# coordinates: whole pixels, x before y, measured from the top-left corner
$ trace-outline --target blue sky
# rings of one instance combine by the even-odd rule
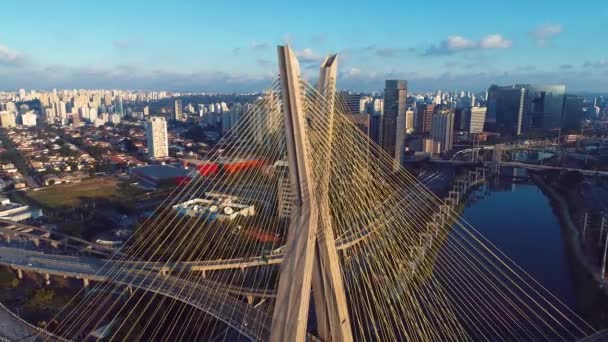
[[[321,56],[333,52],[340,55],[339,87],[354,90],[381,90],[385,78],[406,78],[412,90],[457,89],[483,90],[491,83],[565,83],[571,91],[608,91],[608,0],[591,0],[572,2],[559,0],[509,1],[438,0],[432,1],[318,1],[139,1],[34,1],[23,0],[3,2],[0,26],[0,89],[33,88],[106,88],[211,91],[234,91],[261,90],[268,86],[276,73],[276,44],[289,43],[297,50],[304,75],[314,81]]]

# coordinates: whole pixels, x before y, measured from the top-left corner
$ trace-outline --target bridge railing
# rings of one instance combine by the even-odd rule
[[[60,341],[69,342],[69,340],[65,339],[50,332],[45,329],[41,328],[30,323],[25,320],[13,312],[9,309],[2,303],[0,303],[0,310],[3,310],[20,323],[29,328],[34,330],[39,333],[47,337]],[[9,340],[0,336],[0,341],[9,341]]]

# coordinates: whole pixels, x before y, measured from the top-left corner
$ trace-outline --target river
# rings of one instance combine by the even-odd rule
[[[555,215],[548,199],[541,190],[533,183],[524,179],[502,178],[490,184],[484,185],[472,192],[468,198],[465,208],[461,215],[488,239],[565,304],[574,310],[576,306],[576,296],[573,276],[566,251],[567,248],[557,216]]]

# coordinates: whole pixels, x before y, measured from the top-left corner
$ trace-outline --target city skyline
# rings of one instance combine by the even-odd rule
[[[126,8],[116,1],[108,1],[105,8],[112,9],[111,16],[81,16],[96,10],[92,5],[68,1],[60,3],[39,3],[36,10],[23,15],[6,15],[4,29],[0,34],[0,74],[3,78],[2,90],[68,88],[112,88],[149,90],[231,92],[262,91],[275,74],[276,44],[290,43],[295,49],[303,65],[303,74],[310,79],[315,79],[315,70],[324,55],[331,52],[340,53],[342,66],[338,76],[339,88],[360,91],[382,91],[384,79],[408,79],[412,91],[467,89],[480,92],[492,84],[534,83],[539,84],[566,84],[570,92],[608,92],[608,58],[600,43],[592,39],[608,32],[608,4],[593,4],[593,16],[575,16],[568,6],[554,6],[548,1],[532,3],[488,4],[478,1],[460,1],[457,6],[445,1],[409,6],[395,2],[371,7],[351,2],[347,4],[323,4],[327,11],[317,12],[315,4],[283,6],[277,2],[240,3],[236,7],[218,3],[202,5],[183,2],[172,7],[152,6],[147,2]],[[7,13],[20,13],[19,4],[5,4]],[[298,19],[277,22],[275,18],[294,18]],[[441,6],[450,7],[450,11],[436,11]],[[75,21],[60,18],[78,18],[87,19]]]

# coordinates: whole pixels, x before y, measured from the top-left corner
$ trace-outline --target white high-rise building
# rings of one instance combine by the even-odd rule
[[[45,108],[45,116],[46,120],[48,123],[52,123],[55,121],[56,113],[54,108]]]
[[[173,117],[174,121],[185,121],[186,118],[185,117],[183,114],[182,101],[178,99],[174,101]]]
[[[97,108],[90,108],[89,111],[89,121],[92,123],[96,122],[96,121],[98,117],[98,113]]]
[[[434,142],[439,144],[439,151],[442,152],[448,151],[452,149],[453,136],[454,124],[454,113],[450,111],[441,111],[443,112],[436,113],[432,115],[432,122],[430,135]]]
[[[13,112],[5,111],[0,111],[0,125],[5,128],[7,128],[16,127],[15,116]]]
[[[24,101],[23,100],[25,99],[26,93],[25,89],[21,88],[20,90],[19,88],[19,94],[20,100]]]
[[[121,118],[120,114],[116,113],[109,115],[109,120],[111,124],[118,125],[120,123],[121,119]]]
[[[373,107],[374,115],[380,115],[383,113],[384,103],[383,99],[375,99],[373,102]]]
[[[57,108],[56,112],[62,122],[68,118],[67,113],[66,107],[66,103],[62,101],[59,101],[57,104]]]
[[[167,125],[164,117],[150,117],[147,122],[146,129],[146,134],[148,150],[149,156],[154,159],[163,158],[168,157],[168,142]]]
[[[472,107],[470,111],[470,116],[468,124],[469,133],[481,133],[483,132],[486,114],[487,108],[485,107]]]
[[[21,115],[21,121],[23,126],[30,127],[36,126],[37,122],[37,115],[32,111],[26,113]]]
[[[223,113],[222,118],[222,134],[224,134],[229,130],[239,121],[241,116],[243,112],[243,106],[239,103],[235,103],[230,109],[229,111]]]
[[[413,132],[414,130],[414,116],[415,114],[413,110],[407,110],[405,114],[405,129],[408,134]]]

